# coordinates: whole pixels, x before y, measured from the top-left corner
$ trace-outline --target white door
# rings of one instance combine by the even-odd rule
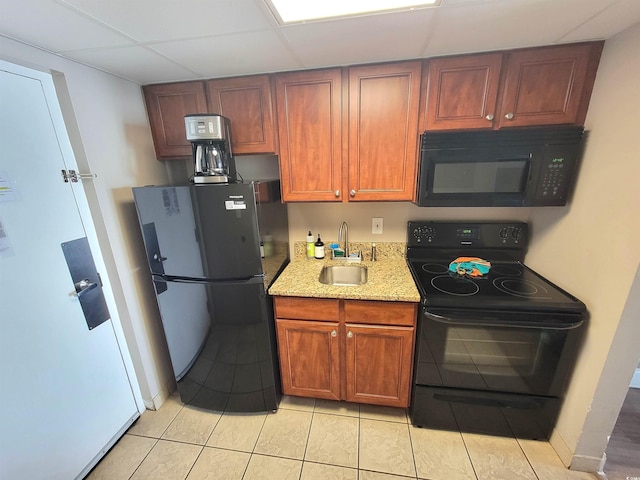
[[[81,184],[63,183],[60,170],[77,169],[64,128],[60,128],[61,116],[50,75],[0,62],[0,479],[54,479],[66,480],[82,477],[139,414],[112,319],[89,330],[61,246],[66,242],[89,236],[95,246],[95,236]],[[93,255],[102,265],[99,251],[94,248]]]

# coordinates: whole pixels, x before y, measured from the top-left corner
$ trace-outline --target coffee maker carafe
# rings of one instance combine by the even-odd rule
[[[231,148],[230,123],[228,118],[215,114],[195,114],[185,116],[185,126],[187,139],[192,143],[192,156],[194,163],[194,173],[192,182],[196,184],[217,183],[235,183],[237,179],[235,164]]]

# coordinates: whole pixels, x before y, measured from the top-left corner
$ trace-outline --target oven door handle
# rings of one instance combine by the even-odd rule
[[[577,328],[583,325],[584,319],[574,319],[571,321],[550,321],[546,320],[538,321],[529,321],[523,320],[519,321],[507,320],[500,320],[498,316],[487,317],[486,313],[478,312],[474,314],[462,315],[459,312],[454,315],[435,309],[428,310],[424,308],[424,315],[429,319],[441,323],[452,325],[459,325],[483,327],[533,328],[538,329],[565,330],[569,330]],[[505,316],[505,312],[500,312],[500,316]],[[518,312],[512,312],[512,315],[517,316]]]

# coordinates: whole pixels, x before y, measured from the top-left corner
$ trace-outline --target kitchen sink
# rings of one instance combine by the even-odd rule
[[[367,284],[367,267],[360,265],[328,265],[323,267],[319,277],[319,281],[324,284],[343,286],[357,286]]]

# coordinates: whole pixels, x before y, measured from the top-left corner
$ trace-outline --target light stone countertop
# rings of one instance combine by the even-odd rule
[[[320,283],[318,279],[323,266],[334,264],[345,265],[350,263],[343,260],[331,260],[327,258],[319,260],[296,255],[275,282],[270,287],[269,294],[276,296],[286,296],[372,300],[414,302],[420,302],[420,296],[406,262],[404,256],[385,256],[374,262],[367,260],[353,265],[365,265],[368,269],[368,279],[366,284],[359,286],[336,286]]]

